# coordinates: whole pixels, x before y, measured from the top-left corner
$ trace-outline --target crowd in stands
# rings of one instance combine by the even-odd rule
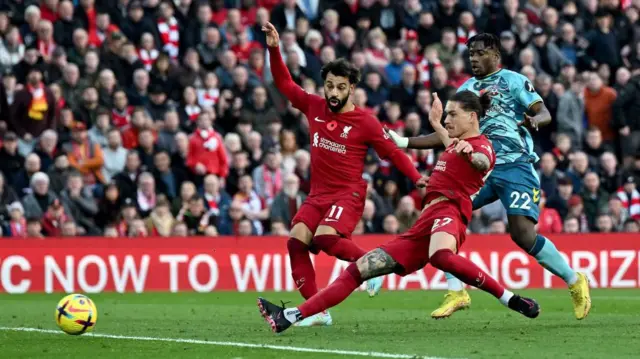
[[[309,121],[273,87],[262,24],[270,20],[281,33],[281,52],[295,81],[308,92],[322,94],[321,66],[339,57],[346,57],[364,73],[352,101],[374,113],[388,127],[412,137],[432,132],[427,117],[434,91],[444,102],[471,74],[465,41],[479,32],[490,32],[500,37],[503,67],[523,74],[531,80],[553,116],[553,123],[533,134],[540,160],[537,166],[541,184],[530,200],[542,208],[538,230],[543,233],[614,232],[640,232],[640,1],[630,0],[77,0],[0,0],[0,221],[3,237],[287,235],[292,218],[310,191]],[[366,158],[364,178],[370,183],[364,213],[355,233],[401,233],[417,220],[424,190],[418,190],[373,151]],[[474,233],[506,233],[506,209],[498,202],[476,211],[468,229]],[[421,172],[429,173],[435,164],[440,150],[407,151]]]

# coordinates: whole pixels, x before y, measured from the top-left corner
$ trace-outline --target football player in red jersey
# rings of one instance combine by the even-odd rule
[[[447,147],[437,164],[430,179],[425,200],[426,204],[419,219],[410,230],[378,248],[369,252],[348,267],[331,285],[298,307],[286,309],[259,298],[257,306],[275,333],[283,331],[296,322],[339,304],[365,280],[394,272],[403,276],[420,269],[428,263],[441,270],[450,272],[466,283],[488,292],[509,308],[531,318],[537,318],[540,308],[535,300],[518,296],[506,289],[471,261],[456,254],[465,239],[466,227],[472,212],[472,199],[480,190],[495,164],[495,155],[490,141],[479,132],[479,121],[490,105],[490,98],[486,94],[480,97],[469,91],[457,92],[448,102],[446,109],[445,130],[440,123],[442,115],[442,104],[435,94],[430,117],[432,125]]]
[[[426,186],[426,179],[421,176],[408,156],[391,141],[378,119],[362,109],[355,106],[349,99],[360,79],[360,71],[343,58],[324,65],[321,75],[324,81],[324,98],[306,92],[293,81],[280,53],[278,31],[268,22],[262,29],[266,34],[271,70],[275,86],[294,106],[305,114],[309,122],[311,142],[311,193],[293,219],[288,246],[293,278],[303,297],[307,300],[317,293],[314,270],[310,257],[310,251],[317,254],[321,251],[345,261],[353,262],[367,253],[349,239],[363,212],[367,187],[366,181],[362,178],[365,158],[369,147],[373,147],[380,157],[387,159],[417,186]],[[331,325],[331,318],[326,312],[298,325]],[[370,295],[376,294],[381,286],[381,279],[370,282]]]

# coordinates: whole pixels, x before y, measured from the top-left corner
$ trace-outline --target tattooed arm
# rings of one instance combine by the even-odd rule
[[[491,162],[489,158],[484,154],[479,152],[474,152],[471,156],[470,161],[473,167],[477,170],[481,172],[487,171],[490,167],[491,166]]]
[[[369,252],[359,259],[356,263],[362,279],[366,280],[388,274],[393,273],[398,264],[392,257],[383,250],[379,248],[377,248]]]

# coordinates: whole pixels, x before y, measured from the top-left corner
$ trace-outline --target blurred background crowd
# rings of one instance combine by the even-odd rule
[[[295,81],[309,92],[322,94],[321,66],[339,57],[349,58],[364,74],[352,100],[378,116],[388,127],[411,137],[432,132],[427,117],[434,91],[445,101],[471,75],[464,42],[478,32],[492,32],[501,39],[503,67],[522,73],[532,81],[553,115],[553,123],[533,134],[541,160],[537,165],[541,181],[539,230],[543,233],[640,231],[640,25],[639,0],[301,0],[0,0],[0,171],[0,220],[4,237],[81,236],[287,235],[290,221],[308,193],[311,174],[307,118],[289,105],[273,86],[261,25],[270,20],[280,31],[282,54]],[[364,214],[356,233],[400,233],[418,219],[422,192],[417,190],[388,163],[372,153],[366,159],[364,178],[370,183]],[[469,230],[474,233],[505,233],[506,211],[498,201],[475,212]],[[437,161],[438,151],[407,151],[421,171],[428,173]]]

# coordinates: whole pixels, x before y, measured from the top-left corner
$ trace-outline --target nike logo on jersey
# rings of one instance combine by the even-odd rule
[[[320,119],[319,117],[315,117],[315,119],[313,119],[317,122],[325,122],[325,121]]]

